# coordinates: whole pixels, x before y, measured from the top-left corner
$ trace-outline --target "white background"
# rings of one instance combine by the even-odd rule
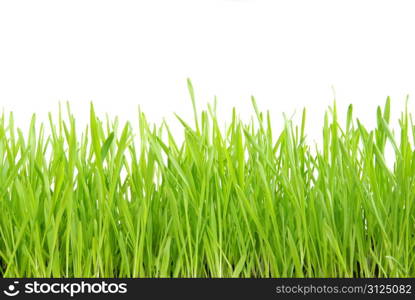
[[[0,105],[6,112],[14,111],[21,127],[27,126],[29,116],[35,112],[44,119],[47,111],[56,111],[60,101],[69,101],[80,122],[86,121],[91,99],[100,113],[107,112],[124,120],[135,120],[138,104],[146,112],[150,120],[158,122],[165,116],[174,123],[173,111],[191,121],[191,107],[186,88],[186,77],[193,80],[199,107],[203,107],[216,96],[223,120],[229,119],[232,107],[236,106],[242,117],[247,118],[252,112],[249,96],[255,95],[261,109],[270,109],[277,125],[282,125],[282,111],[290,115],[306,106],[308,110],[308,134],[314,137],[319,136],[324,112],[336,96],[340,111],[344,111],[349,103],[354,103],[358,116],[372,126],[377,105],[382,105],[388,95],[392,97],[395,117],[402,108],[407,94],[415,96],[415,1],[326,0],[289,0],[285,1],[247,0],[206,0],[90,1],[0,0]]]

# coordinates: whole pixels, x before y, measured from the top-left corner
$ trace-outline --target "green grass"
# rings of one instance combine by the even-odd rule
[[[377,127],[370,131],[354,118],[351,105],[348,110],[345,124],[339,124],[335,104],[325,116],[321,144],[315,149],[306,138],[306,110],[298,127],[290,120],[285,120],[284,130],[277,133],[272,132],[271,115],[259,112],[253,99],[254,117],[251,122],[242,122],[233,110],[231,123],[223,130],[223,124],[216,117],[215,106],[209,106],[206,111],[197,112],[192,87],[188,82],[195,115],[191,125],[178,117],[184,129],[184,139],[180,144],[165,122],[156,127],[148,123],[143,112],[138,114],[139,130],[115,120],[99,121],[91,104],[89,127],[80,132],[68,107],[66,116],[51,117],[48,125],[38,124],[33,116],[29,131],[24,133],[15,126],[12,116],[0,118],[0,277],[378,277],[415,276],[415,150],[413,146],[415,131],[409,111],[402,112],[397,135],[390,128],[390,101],[377,110]],[[393,166],[388,168],[385,147],[393,148]]]

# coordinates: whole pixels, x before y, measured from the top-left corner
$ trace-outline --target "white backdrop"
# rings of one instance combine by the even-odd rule
[[[373,124],[376,105],[383,104],[386,97],[391,95],[396,116],[402,107],[407,94],[415,96],[415,1],[326,0],[272,0],[150,0],[146,1],[106,0],[36,1],[0,0],[0,106],[7,111],[14,111],[20,126],[24,127],[34,111],[44,118],[48,110],[56,111],[58,102],[68,100],[82,123],[88,118],[89,101],[94,101],[98,111],[134,121],[139,103],[151,121],[159,121],[164,117],[173,120],[171,113],[175,112],[191,120],[191,107],[186,88],[186,77],[192,78],[200,108],[217,96],[221,117],[227,120],[234,105],[244,119],[251,114],[250,96],[255,95],[261,109],[271,109],[277,126],[282,123],[281,112],[291,114],[305,106],[309,110],[308,133],[314,137],[319,135],[324,111],[332,102],[335,94],[340,110],[344,111],[349,103],[354,103],[358,116],[368,124]]]

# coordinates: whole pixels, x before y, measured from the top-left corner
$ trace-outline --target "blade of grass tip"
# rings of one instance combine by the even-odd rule
[[[348,136],[353,125],[353,106],[351,103],[348,107],[347,113],[346,126],[346,132]]]
[[[382,118],[381,121],[383,124],[383,128],[386,134],[386,135],[391,143],[397,156],[400,157],[401,157],[401,152],[399,148],[396,143],[396,141],[392,132],[389,127],[388,123]]]
[[[385,103],[383,117],[385,121],[389,124],[390,120],[390,103],[391,101],[389,96],[388,96]]]
[[[259,110],[257,105],[256,100],[254,96],[251,96],[251,102],[252,104],[260,126],[262,132],[264,132],[263,123],[263,119],[262,114]]]
[[[90,127],[92,144],[94,152],[96,156],[98,166],[101,166],[101,160],[102,162],[101,153],[101,149],[99,135],[98,123],[97,118],[95,112],[93,103],[91,101],[90,106]]]
[[[111,146],[114,139],[114,132],[111,132],[107,139],[105,141],[101,149],[101,162],[103,162],[108,153],[110,146]]]
[[[197,133],[200,133],[198,118],[197,108],[196,105],[194,89],[191,81],[189,77],[187,80],[187,85],[188,89],[191,99],[193,109],[194,117],[195,124]]]

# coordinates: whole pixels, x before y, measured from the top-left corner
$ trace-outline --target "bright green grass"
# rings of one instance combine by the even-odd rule
[[[409,113],[405,111],[400,118],[400,131],[396,138],[389,127],[390,101],[377,110],[377,128],[370,132],[352,116],[352,106],[348,109],[346,125],[338,123],[335,105],[325,117],[322,142],[317,150],[307,144],[305,137],[305,110],[299,128],[286,119],[283,132],[271,133],[271,116],[258,111],[254,101],[255,120],[247,124],[241,122],[234,110],[231,124],[224,131],[213,107],[200,113],[196,111],[192,89],[189,83],[195,114],[195,123],[188,124],[178,117],[185,131],[184,141],[179,144],[165,123],[154,127],[149,125],[143,113],[138,115],[139,129],[136,133],[128,123],[122,126],[116,121],[100,122],[91,104],[89,128],[80,132],[68,108],[68,117],[50,118],[48,132],[33,119],[27,136],[14,126],[12,117],[0,117],[0,277],[304,277],[375,277],[415,276],[415,151],[412,146],[415,130]],[[388,169],[385,157],[385,146],[392,145],[394,165]]]

